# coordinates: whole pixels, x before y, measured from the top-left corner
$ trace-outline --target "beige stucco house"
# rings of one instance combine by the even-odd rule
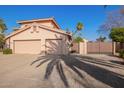
[[[59,26],[56,22],[54,18],[46,18],[44,19],[29,20],[21,21],[16,22],[21,25],[20,26],[20,27],[16,29],[11,34],[6,37],[6,47],[11,48],[13,51],[13,53],[22,54],[46,54],[67,54],[68,52],[68,45],[67,47],[68,38],[69,34],[62,30],[61,30]]]

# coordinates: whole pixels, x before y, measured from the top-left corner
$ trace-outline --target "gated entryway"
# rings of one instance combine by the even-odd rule
[[[88,42],[87,45],[87,53],[90,54],[112,54],[113,52],[113,46],[112,42]]]

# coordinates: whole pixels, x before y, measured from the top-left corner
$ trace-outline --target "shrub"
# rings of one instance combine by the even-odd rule
[[[119,56],[122,58],[124,58],[124,50],[120,50],[119,52]]]
[[[7,49],[3,49],[3,54],[12,54],[12,49],[6,48]]]
[[[83,38],[79,36],[77,37],[73,40],[77,43],[84,42]]]

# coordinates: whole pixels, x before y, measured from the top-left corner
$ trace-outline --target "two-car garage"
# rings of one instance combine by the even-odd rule
[[[43,46],[42,45],[41,40],[39,39],[36,39],[32,40],[14,40],[14,50],[13,48],[14,51],[13,52],[17,54],[40,54]],[[45,53],[48,54],[62,54],[63,50],[62,52],[62,39],[46,39],[45,42]]]

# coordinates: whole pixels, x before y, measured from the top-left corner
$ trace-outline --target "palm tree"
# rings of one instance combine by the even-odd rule
[[[106,37],[104,37],[101,36],[95,40],[99,42],[104,42],[106,39]]]
[[[69,38],[69,45],[68,43],[69,48],[68,46],[69,49],[69,51],[72,46],[73,46],[74,36],[75,35],[80,31],[82,30],[84,26],[83,25],[81,22],[78,22],[76,26],[76,31],[71,35],[73,36]]]
[[[70,43],[69,47],[71,47],[73,41],[74,35],[78,34],[76,33],[82,30],[84,26],[83,25],[81,22],[78,22],[76,26],[76,30],[73,34],[72,32],[72,37],[69,39]]]
[[[0,21],[0,34],[2,34],[6,31],[4,30],[7,30],[7,28],[3,20],[1,18]]]
[[[71,35],[73,36],[78,32],[82,30],[84,26],[83,25],[81,22],[78,22],[76,27],[76,31]]]
[[[4,49],[3,48],[5,43],[4,37],[5,38],[4,34],[0,34],[0,51]]]
[[[1,48],[2,50],[5,43],[5,39],[4,41],[5,36],[4,33],[6,29],[7,31],[7,28],[3,20],[1,18],[0,20],[0,50]]]

